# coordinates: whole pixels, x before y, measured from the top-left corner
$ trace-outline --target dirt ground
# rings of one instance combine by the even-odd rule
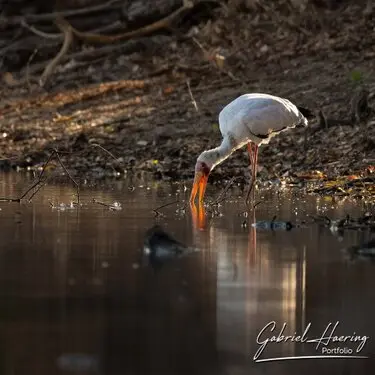
[[[281,6],[270,13],[268,8],[258,8],[256,16],[250,11],[229,10],[223,6],[215,10],[213,20],[207,20],[191,27],[183,37],[177,33],[153,36],[141,40],[136,52],[125,54],[113,52],[94,61],[79,61],[72,59],[62,64],[53,75],[47,91],[32,82],[24,85],[13,84],[26,70],[3,73],[4,83],[0,89],[0,126],[1,168],[41,168],[53,148],[58,149],[67,168],[73,175],[94,180],[106,178],[121,178],[124,172],[150,172],[156,179],[179,180],[193,178],[195,160],[203,150],[218,146],[221,138],[218,126],[218,114],[225,105],[242,93],[263,92],[288,98],[298,105],[309,108],[317,114],[321,109],[327,117],[339,120],[334,127],[320,127],[317,119],[311,121],[309,128],[284,132],[259,150],[259,180],[272,180],[285,177],[305,178],[373,173],[375,162],[375,114],[363,122],[348,125],[353,95],[363,86],[369,91],[370,105],[375,92],[375,11],[358,2],[334,10],[320,9],[311,6],[295,15]],[[212,171],[211,181],[224,181],[236,175],[248,179],[248,156],[245,149],[237,152]],[[115,156],[116,160],[96,145],[100,145]]]

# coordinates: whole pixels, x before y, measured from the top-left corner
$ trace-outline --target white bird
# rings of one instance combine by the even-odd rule
[[[242,95],[223,108],[219,115],[219,126],[223,138],[220,146],[216,148],[202,152],[197,160],[195,168],[195,176],[190,198],[190,202],[194,202],[199,189],[199,203],[203,202],[205,191],[207,185],[208,177],[213,168],[226,159],[236,150],[247,144],[251,164],[252,174],[252,180],[247,194],[246,201],[247,202],[254,183],[256,178],[257,166],[258,147],[262,144],[268,144],[271,138],[282,131],[299,126],[307,126],[308,122],[307,118],[314,117],[313,113],[309,110],[295,105],[286,99],[267,94],[255,93]]]

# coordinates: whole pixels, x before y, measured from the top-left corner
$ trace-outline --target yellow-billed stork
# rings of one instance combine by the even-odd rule
[[[195,176],[190,198],[190,202],[193,203],[199,190],[199,202],[202,204],[209,175],[213,168],[226,159],[236,150],[247,144],[251,166],[252,178],[245,201],[248,202],[249,196],[256,178],[258,149],[261,144],[268,144],[271,138],[282,131],[299,126],[307,127],[308,123],[307,119],[315,115],[309,110],[295,105],[287,99],[267,94],[255,93],[241,95],[223,108],[219,115],[219,126],[223,138],[221,145],[213,149],[202,152],[197,160],[195,168]]]

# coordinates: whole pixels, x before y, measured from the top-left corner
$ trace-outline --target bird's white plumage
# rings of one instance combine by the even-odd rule
[[[255,93],[243,95],[234,100],[221,110],[219,114],[219,125],[223,139],[220,146],[211,150],[204,151],[197,159],[197,168],[203,163],[211,170],[225,159],[232,153],[246,144],[250,142],[254,143],[258,146],[262,144],[267,144],[273,136],[282,131],[296,126],[300,124],[307,126],[307,120],[293,103],[286,99],[267,94]]]
[[[258,145],[268,143],[272,136],[285,129],[294,127],[300,123],[307,125],[307,121],[295,105],[286,99],[267,94],[255,93],[250,94],[245,94],[232,101],[219,113],[219,122],[220,130],[224,138],[229,137],[233,137],[237,144],[237,148],[241,147],[250,140]]]

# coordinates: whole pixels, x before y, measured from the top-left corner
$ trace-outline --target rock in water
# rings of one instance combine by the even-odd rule
[[[166,232],[165,232],[161,226],[155,225],[146,232],[144,241],[143,256],[146,256],[152,266],[160,267],[165,263],[172,260],[188,254],[197,250],[188,247],[175,239]]]

